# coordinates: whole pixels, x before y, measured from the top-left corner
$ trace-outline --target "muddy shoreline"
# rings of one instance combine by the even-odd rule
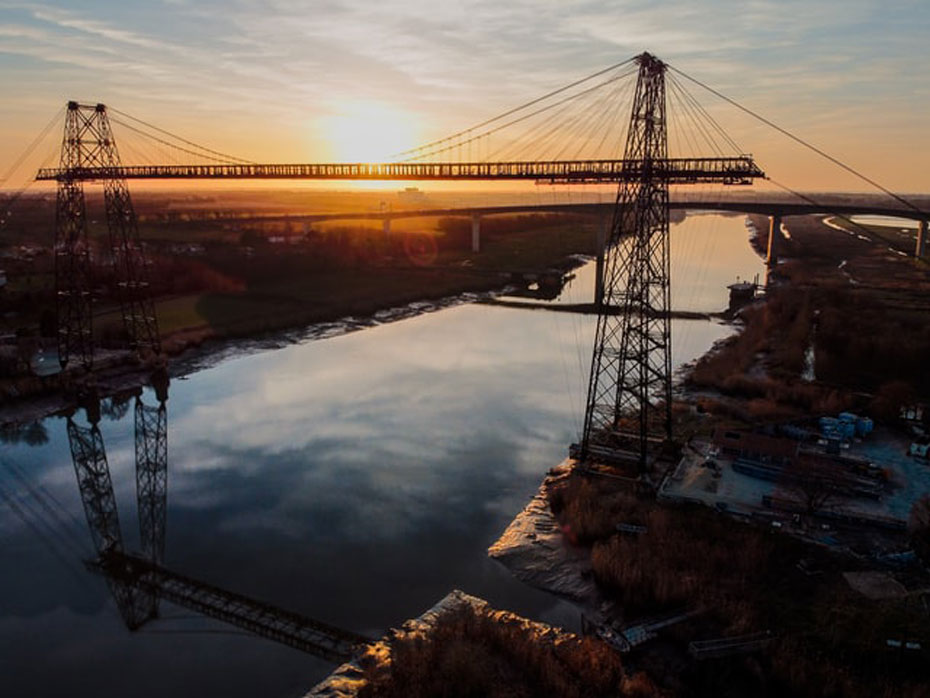
[[[176,355],[169,357],[167,367],[170,378],[181,378],[236,358],[300,343],[334,337],[464,304],[484,301],[508,292],[510,287],[504,286],[492,291],[467,291],[454,295],[416,301],[401,305],[384,307],[366,316],[348,315],[334,320],[315,323],[302,327],[274,331],[243,338],[208,338],[197,344],[191,344]],[[41,378],[31,378],[38,389],[28,395],[10,398],[0,408],[0,426],[32,423],[73,407],[77,388],[91,381],[102,397],[143,388],[148,383],[153,367],[133,360],[125,353],[111,353],[104,356],[91,376],[78,369]]]
[[[593,580],[589,558],[585,549],[570,545],[564,537],[557,520],[550,510],[548,496],[550,489],[570,476],[576,464],[570,457],[550,469],[533,498],[513,520],[498,539],[488,548],[488,555],[502,564],[519,580],[531,586],[554,594],[578,605],[589,615],[601,616],[611,609],[601,608],[604,601]]]

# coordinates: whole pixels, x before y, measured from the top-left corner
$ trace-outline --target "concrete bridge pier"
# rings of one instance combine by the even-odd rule
[[[778,264],[778,251],[779,239],[781,235],[781,227],[782,219],[781,214],[773,214],[769,216],[769,230],[767,248],[766,265],[771,270]]]
[[[595,238],[596,260],[596,269],[594,299],[594,303],[596,307],[600,307],[603,303],[604,291],[604,274],[605,252],[607,244],[608,232],[611,219],[606,216],[602,216],[599,221],[596,230]]]
[[[926,250],[928,234],[928,221],[926,219],[918,221],[918,227],[915,251],[915,257],[920,258],[924,257],[926,254]]]
[[[382,227],[385,238],[389,238],[391,233],[391,218],[386,216],[382,219]]]
[[[471,249],[472,253],[480,253],[480,232],[481,214],[472,214],[471,239]]]

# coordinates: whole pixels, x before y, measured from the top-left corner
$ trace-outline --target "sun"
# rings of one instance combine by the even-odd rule
[[[336,114],[321,118],[321,134],[328,146],[333,160],[339,162],[377,162],[389,160],[393,155],[418,145],[417,119],[414,115],[382,103],[370,101],[359,101],[340,105]]]

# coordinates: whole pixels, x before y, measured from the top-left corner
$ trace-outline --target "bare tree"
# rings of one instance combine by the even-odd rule
[[[780,483],[784,489],[795,495],[805,507],[806,513],[812,514],[829,509],[837,504],[843,493],[844,474],[837,465],[821,459],[808,459],[796,458],[784,469]]]

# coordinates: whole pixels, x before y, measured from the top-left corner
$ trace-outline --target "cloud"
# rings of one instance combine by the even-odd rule
[[[930,27],[930,9],[924,3],[903,1],[881,8],[865,0],[705,2],[624,0],[606,1],[475,0],[458,3],[331,0],[309,4],[295,0],[171,2],[125,5],[105,1],[79,9],[59,3],[0,2],[0,78],[10,102],[34,105],[37,93],[46,94],[52,108],[73,91],[109,102],[220,148],[254,159],[293,160],[324,152],[318,117],[333,115],[346,100],[375,102],[419,116],[425,141],[458,130],[577,77],[646,49],[772,117],[812,124],[825,104],[848,116],[871,95],[894,99],[908,113],[925,113],[930,103],[925,77],[913,70],[915,48]],[[36,67],[54,67],[39,83],[34,78]]]
[[[109,41],[121,44],[127,44],[153,50],[169,50],[173,51],[179,48],[163,42],[154,40],[130,31],[119,29],[100,21],[82,19],[69,12],[41,7],[32,10],[32,15],[38,20],[52,24],[63,29],[73,29],[86,34],[90,34]]]

